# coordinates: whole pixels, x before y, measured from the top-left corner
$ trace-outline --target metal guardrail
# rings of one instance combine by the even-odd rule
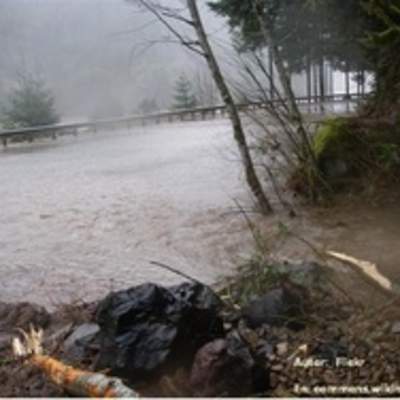
[[[197,116],[202,120],[209,118],[213,118],[226,115],[226,107],[222,105],[217,106],[196,108],[184,110],[168,111],[144,115],[136,115],[119,118],[84,122],[80,123],[49,125],[7,130],[0,131],[0,140],[5,147],[10,142],[19,140],[33,142],[35,138],[44,137],[55,139],[59,136],[70,135],[78,135],[81,130],[91,130],[95,132],[101,129],[125,126],[129,129],[130,128],[137,125],[145,125],[148,123],[154,123],[158,124],[162,122],[186,121],[188,120],[193,121],[198,120]],[[323,97],[323,102],[321,97],[299,97],[295,99],[299,105],[312,105],[336,102],[349,102],[357,100],[361,96],[354,94],[349,95],[343,94],[336,94]],[[246,103],[237,105],[240,111],[251,109],[263,108],[263,103]]]

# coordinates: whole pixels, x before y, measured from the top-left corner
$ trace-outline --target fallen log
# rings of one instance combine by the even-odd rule
[[[332,251],[328,251],[327,255],[350,266],[365,282],[379,291],[387,297],[391,298],[395,296],[400,294],[400,287],[394,283],[389,280],[389,279],[379,272],[377,265],[372,263],[368,261],[360,260],[354,257],[341,253]]]
[[[119,378],[109,377],[100,373],[94,373],[81,370],[65,365],[60,361],[48,356],[42,354],[43,352],[42,344],[43,330],[35,330],[32,326],[30,332],[27,333],[21,330],[23,341],[18,338],[14,338],[12,344],[14,356],[25,358],[25,362],[42,370],[51,381],[64,389],[72,395],[83,397],[111,398],[128,397],[132,398],[139,397],[137,393],[131,389],[125,386]]]

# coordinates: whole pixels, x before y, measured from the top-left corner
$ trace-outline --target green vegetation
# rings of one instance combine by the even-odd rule
[[[174,107],[176,109],[188,109],[196,107],[197,104],[197,100],[195,96],[193,87],[191,83],[183,73],[178,79],[175,84]]]
[[[398,57],[398,53],[400,46],[400,8],[398,2],[394,2],[389,0],[370,0],[363,3],[365,12],[369,22],[369,28],[366,35],[363,39],[363,43],[367,58],[374,72],[375,78],[375,88],[374,93],[368,105],[367,112],[378,117],[387,116],[394,117],[398,117],[400,113],[400,57]]]
[[[245,305],[254,297],[261,296],[279,282],[283,274],[269,262],[265,258],[264,256],[256,254],[253,258],[248,261],[243,265],[238,273],[238,276],[223,284],[223,288],[220,293],[221,298],[225,300],[227,304],[241,306]]]
[[[327,0],[321,1],[305,0],[299,1],[285,0],[281,1],[271,0],[263,0],[264,9],[269,18],[276,42],[280,47],[281,55],[287,63],[290,72],[305,72],[311,64],[318,65],[325,60],[344,71],[348,68],[354,71],[359,71],[366,67],[365,59],[358,40],[363,34],[363,27],[361,2],[355,1]],[[265,47],[267,44],[261,32],[254,9],[255,0],[216,0],[209,3],[211,8],[220,15],[226,16],[239,41],[240,46],[244,49]]]
[[[339,183],[341,188],[345,182],[345,188],[370,185],[374,181],[381,183],[394,180],[399,176],[400,166],[400,139],[399,130],[392,126],[381,123],[368,124],[368,120],[357,118],[346,119],[342,118],[336,118],[324,122],[315,135],[313,141],[313,146],[321,172],[330,185],[336,189]]]
[[[9,96],[8,102],[3,111],[3,125],[8,128],[13,128],[49,125],[59,122],[59,117],[55,110],[54,103],[54,99],[50,91],[47,89],[42,81],[31,78],[24,77],[20,79],[16,88]]]
[[[377,116],[398,114],[400,99],[400,59],[397,52],[400,47],[400,6],[391,0],[359,0],[353,1],[331,0],[303,0],[299,1],[285,0],[281,1],[271,0],[263,0],[264,8],[276,43],[280,49],[280,55],[285,61],[290,73],[308,72],[313,65],[319,67],[319,74],[323,75],[323,64],[326,60],[338,70],[356,73],[360,83],[364,83],[366,70],[375,76],[375,89],[367,110],[369,115],[373,114]],[[227,17],[239,45],[243,50],[268,47],[262,34],[254,9],[255,0],[215,0],[209,3],[211,8],[220,15]],[[323,87],[319,89],[323,92]]]
[[[323,122],[313,139],[313,149],[317,159],[318,160],[328,157],[332,157],[339,156],[344,153],[346,146],[350,145],[348,149],[351,152],[353,143],[349,142],[350,138],[352,137],[348,130],[347,121],[342,118],[337,118],[333,119],[329,119]]]

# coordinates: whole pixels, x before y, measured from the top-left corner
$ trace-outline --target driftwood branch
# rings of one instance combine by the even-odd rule
[[[112,398],[135,398],[139,397],[137,393],[123,384],[119,378],[105,376],[104,374],[84,371],[66,365],[60,361],[48,356],[44,355],[42,346],[43,330],[35,330],[32,326],[29,333],[21,331],[22,339],[18,338],[14,338],[12,344],[13,353],[17,357],[24,358],[26,363],[34,366],[40,369],[54,383],[65,390],[72,395],[83,397]]]
[[[365,282],[376,289],[381,293],[387,297],[392,297],[400,294],[400,287],[389,280],[389,279],[379,272],[377,265],[367,261],[361,260],[351,256],[345,254],[332,251],[328,251],[327,254],[330,257],[334,259],[342,262],[351,267],[353,271],[357,273],[363,280]]]

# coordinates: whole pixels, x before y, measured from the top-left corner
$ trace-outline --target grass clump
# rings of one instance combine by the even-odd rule
[[[270,289],[274,287],[280,280],[281,274],[270,262],[260,255],[255,255],[241,266],[237,276],[232,280],[225,282],[219,295],[230,305],[242,307],[252,300],[264,294]]]

